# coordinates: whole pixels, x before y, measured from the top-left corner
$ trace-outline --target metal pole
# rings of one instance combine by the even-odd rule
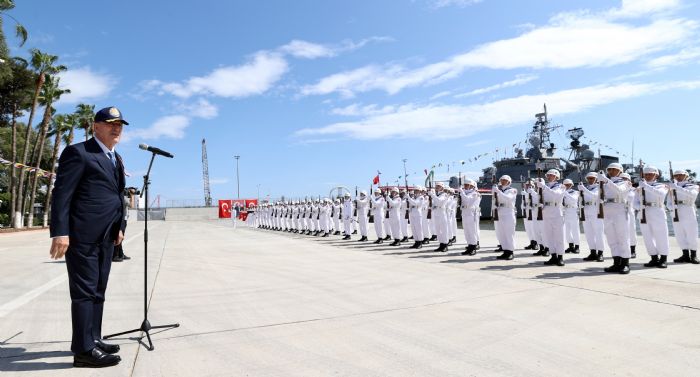
[[[406,165],[407,159],[404,158],[402,161],[403,161],[404,169],[404,175],[406,184],[407,186],[407,174]],[[406,190],[408,190],[408,188],[406,185]]]
[[[237,199],[240,199],[240,193],[239,174],[239,161],[240,157],[241,156],[237,155],[233,157],[236,159],[236,171],[237,189]]]

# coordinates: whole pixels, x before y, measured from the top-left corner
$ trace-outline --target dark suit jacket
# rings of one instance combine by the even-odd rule
[[[69,235],[71,243],[93,243],[116,239],[119,231],[125,228],[123,201],[123,192],[125,185],[124,168],[120,157],[117,153],[117,165],[116,172],[109,158],[100,147],[96,140],[92,139],[66,147],[60,156],[55,185],[53,189],[50,231],[51,237]]]

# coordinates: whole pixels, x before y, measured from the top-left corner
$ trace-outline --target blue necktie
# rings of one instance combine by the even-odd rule
[[[114,154],[114,152],[107,152],[108,155],[114,167],[116,168],[116,160]]]

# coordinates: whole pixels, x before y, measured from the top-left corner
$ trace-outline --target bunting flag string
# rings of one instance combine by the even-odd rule
[[[31,166],[20,163],[13,163],[0,157],[0,165],[11,166],[18,169],[28,170],[30,174],[31,173],[37,174],[42,176],[46,178],[55,178],[55,173],[51,173],[51,172]]]

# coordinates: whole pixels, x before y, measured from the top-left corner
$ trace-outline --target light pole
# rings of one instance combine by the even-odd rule
[[[259,193],[260,189],[260,184],[257,184],[257,201],[259,205],[260,199],[259,200],[260,195]]]
[[[240,199],[240,193],[239,174],[239,163],[240,155],[235,155],[234,157],[236,160],[236,171],[237,189],[237,199]]]
[[[404,175],[406,187],[407,192],[408,190],[407,178],[407,174],[406,165],[407,159],[404,158],[402,161],[403,161],[404,169]]]

